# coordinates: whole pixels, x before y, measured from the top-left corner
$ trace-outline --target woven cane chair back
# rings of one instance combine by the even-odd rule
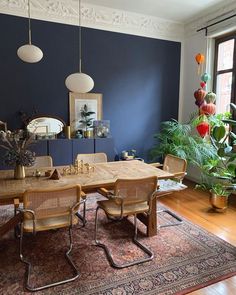
[[[170,154],[166,155],[163,166],[163,170],[167,171],[171,173],[178,173],[182,172],[185,173],[186,171],[187,163],[185,159],[182,159],[178,157],[174,156]]]
[[[53,161],[51,156],[38,156],[37,158],[36,156],[35,162],[31,167],[35,168],[48,167],[53,167]]]
[[[62,216],[66,216],[71,214],[71,208],[75,205],[80,201],[81,189],[82,188],[79,185],[67,187],[54,189],[40,190],[29,190],[24,193],[23,200],[23,205],[24,209],[32,210],[35,214],[35,219],[42,219]],[[24,219],[32,219],[32,214],[25,212],[24,215]]]
[[[138,203],[149,202],[151,199],[152,194],[156,191],[157,185],[157,179],[156,175],[151,177],[135,179],[118,179],[115,184],[114,195],[119,197],[115,199],[116,203],[123,202],[123,205],[138,204]]]
[[[77,156],[77,160],[80,161],[82,160],[84,163],[94,164],[92,163],[102,163],[107,162],[107,155],[104,153],[94,153],[92,154],[78,154]]]

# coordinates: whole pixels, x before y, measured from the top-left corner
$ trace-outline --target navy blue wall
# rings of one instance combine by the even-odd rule
[[[172,118],[177,118],[178,113],[180,56],[181,43],[154,39],[87,28],[83,28],[82,32],[83,58],[83,70],[93,78],[96,84],[92,91],[103,93],[103,118],[111,120],[111,129],[118,152],[124,149],[136,148],[140,156],[147,156],[149,150],[153,144],[153,134],[159,130],[160,122]],[[39,113],[57,115],[69,123],[68,108],[68,92],[64,83],[65,78],[71,73],[77,71],[78,65],[78,28],[74,26],[34,20],[32,22],[32,42],[43,50],[44,54],[43,60],[36,64],[28,64],[21,61],[16,54],[17,48],[27,42],[27,19],[0,14],[0,34],[1,38],[0,53],[0,120],[7,122],[9,129],[19,128],[21,122],[17,112],[21,110],[31,113],[35,107]]]

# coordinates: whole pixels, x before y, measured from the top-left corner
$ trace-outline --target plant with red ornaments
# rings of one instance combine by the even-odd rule
[[[208,187],[209,185],[209,176],[211,179],[212,184],[221,183],[226,191],[227,192],[236,191],[236,154],[233,149],[232,145],[236,142],[236,135],[233,131],[233,127],[236,126],[236,121],[231,119],[229,113],[218,115],[217,120],[214,115],[213,118],[208,117],[209,123],[211,126],[211,130],[209,134],[209,138],[212,145],[216,152],[218,157],[214,160],[210,159],[209,162],[202,166],[202,175],[208,177]],[[230,103],[231,107],[233,111],[236,111],[236,105]],[[205,185],[207,183],[201,182]]]

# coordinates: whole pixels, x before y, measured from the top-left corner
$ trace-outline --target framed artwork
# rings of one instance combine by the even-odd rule
[[[69,95],[69,102],[70,122],[71,132],[72,136],[74,136],[76,131],[79,129],[85,130],[84,129],[83,123],[78,122],[83,119],[81,115],[81,113],[85,106],[89,112],[95,112],[89,116],[92,120],[91,119],[92,124],[94,120],[101,120],[102,118],[102,94],[98,93],[76,93],[70,92]]]

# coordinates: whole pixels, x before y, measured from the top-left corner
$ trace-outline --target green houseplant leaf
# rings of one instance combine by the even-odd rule
[[[221,120],[226,124],[228,124],[232,126],[236,126],[236,121],[231,119],[227,119],[225,120]]]
[[[213,129],[212,133],[212,137],[218,142],[220,142],[221,139],[223,139],[226,133],[225,127],[223,126],[215,126]]]

